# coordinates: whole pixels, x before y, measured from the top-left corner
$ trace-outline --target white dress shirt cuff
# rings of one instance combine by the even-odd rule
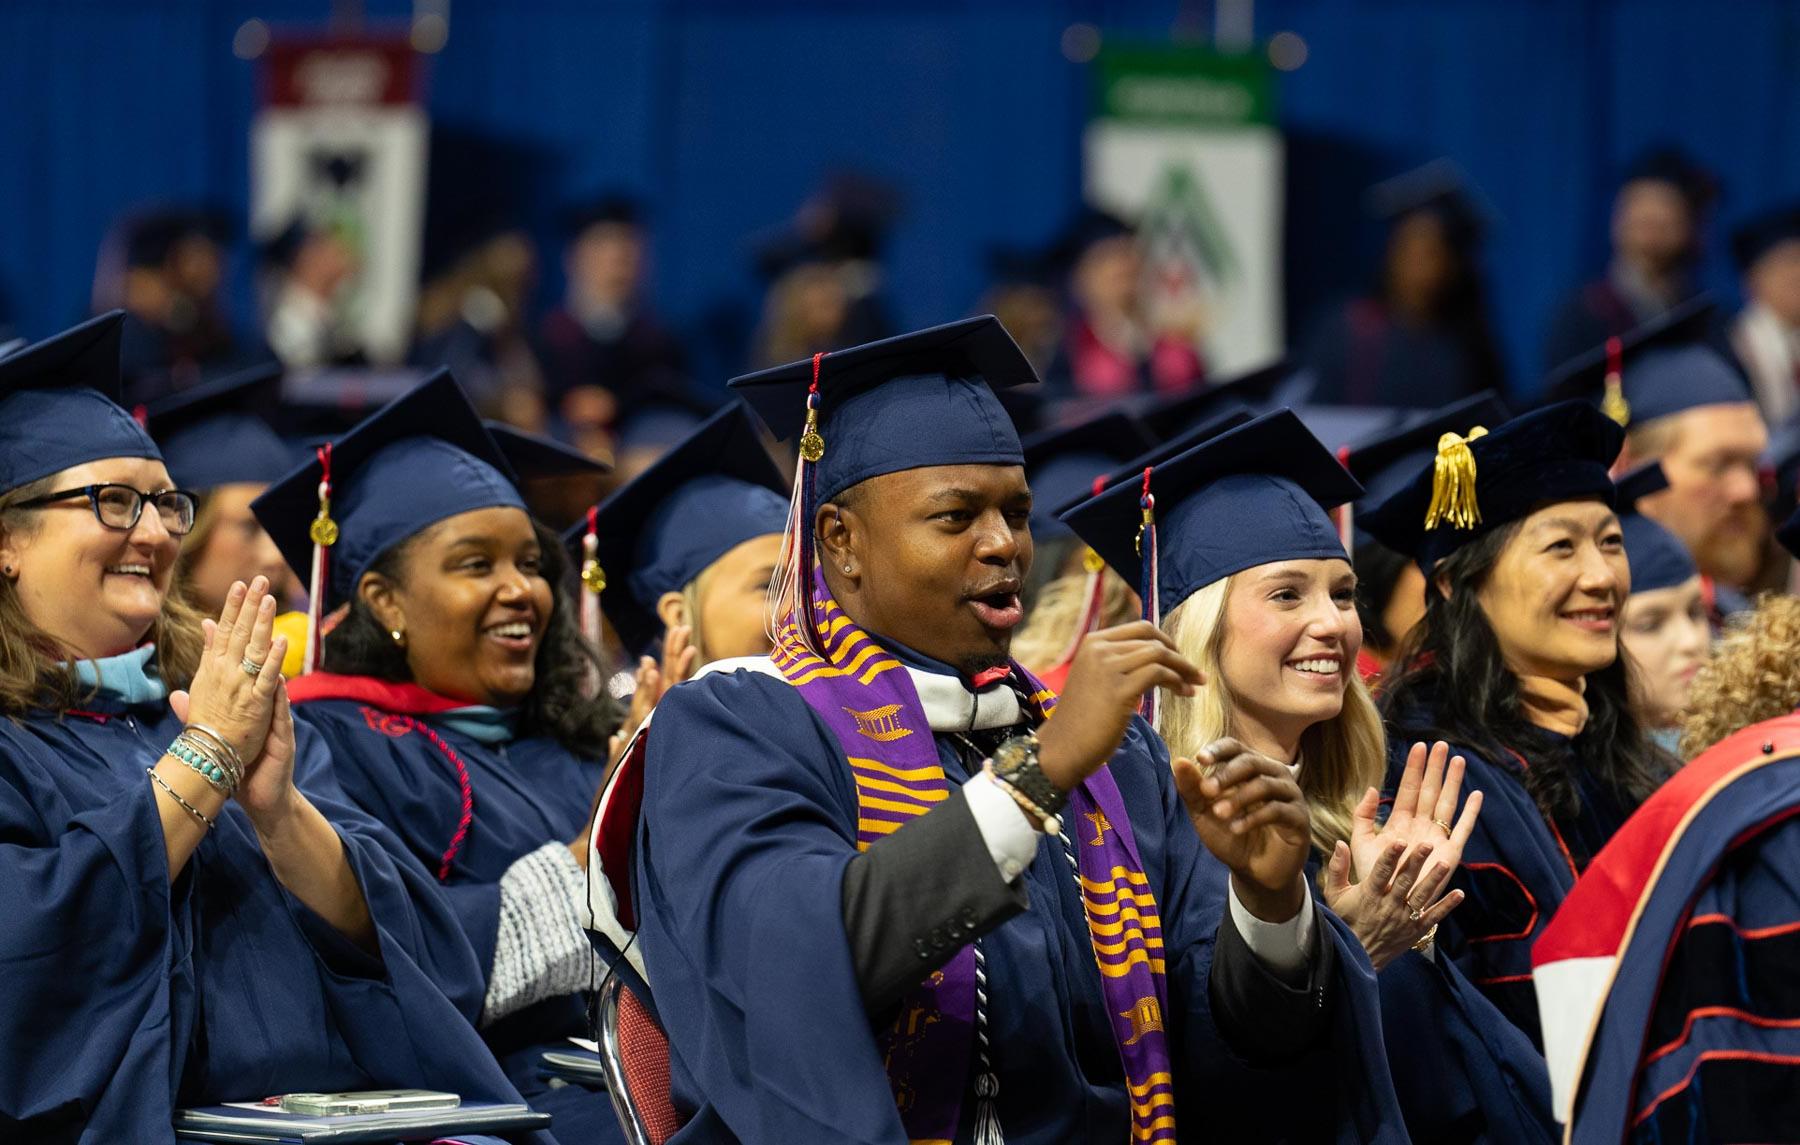
[[[962,789],[973,817],[999,873],[1007,883],[1013,883],[1037,854],[1039,836],[1016,801],[988,773],[982,772],[964,784]]]
[[[1283,922],[1273,923],[1257,918],[1240,901],[1228,879],[1229,912],[1233,924],[1253,954],[1268,967],[1279,975],[1292,976],[1301,972],[1307,965],[1315,923],[1315,913],[1311,894],[1304,895],[1301,908],[1294,917]]]

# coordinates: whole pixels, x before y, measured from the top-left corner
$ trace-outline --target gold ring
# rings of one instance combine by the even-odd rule
[[[1451,833],[1452,829],[1450,824],[1442,820],[1433,818],[1431,821],[1442,829],[1447,835]]]

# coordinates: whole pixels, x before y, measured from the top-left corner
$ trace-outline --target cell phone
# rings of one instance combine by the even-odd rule
[[[458,1094],[418,1089],[324,1093],[292,1093],[281,1096],[280,1107],[283,1112],[311,1116],[330,1116],[421,1111],[457,1108],[461,1100]]]

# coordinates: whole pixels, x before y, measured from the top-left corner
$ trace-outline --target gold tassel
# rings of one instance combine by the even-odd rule
[[[1629,424],[1630,406],[1623,392],[1621,375],[1615,371],[1609,371],[1605,379],[1605,388],[1601,408],[1603,413],[1622,427]]]
[[[1446,523],[1457,529],[1470,529],[1481,520],[1476,489],[1477,466],[1469,443],[1486,435],[1488,430],[1478,425],[1466,437],[1453,433],[1446,433],[1439,438],[1435,462],[1432,497],[1423,526],[1428,532]]]

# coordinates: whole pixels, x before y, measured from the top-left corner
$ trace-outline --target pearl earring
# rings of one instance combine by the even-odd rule
[[[404,635],[400,628],[390,629],[390,636],[396,646],[404,648],[405,644]]]

